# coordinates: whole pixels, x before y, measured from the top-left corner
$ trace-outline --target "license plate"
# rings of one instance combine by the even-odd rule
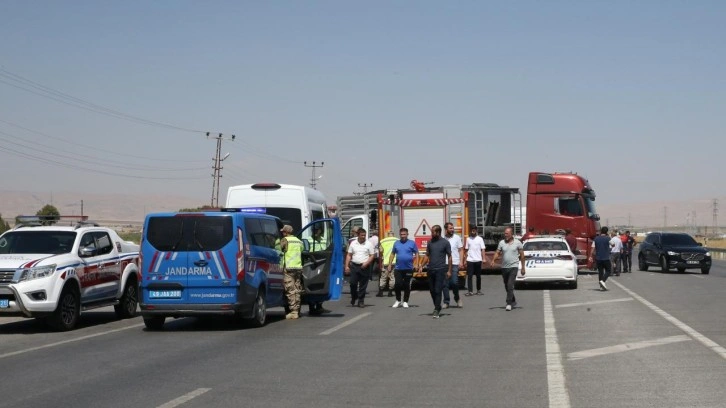
[[[687,264],[699,264],[699,261],[694,260],[691,260],[687,261]]]
[[[554,260],[552,259],[535,259],[535,264],[550,264],[554,263]]]
[[[156,299],[176,299],[181,298],[181,290],[165,290],[163,291],[149,291],[149,298]]]
[[[0,308],[8,308],[9,306],[9,299],[0,299]]]

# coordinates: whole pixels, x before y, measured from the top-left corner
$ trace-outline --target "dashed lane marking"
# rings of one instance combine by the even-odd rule
[[[626,298],[622,298],[606,300],[593,301],[576,303],[562,304],[553,306],[556,308],[561,308],[574,307],[590,305],[610,303],[619,302],[633,301],[634,299],[630,297]]]
[[[564,370],[562,363],[562,357],[558,340],[555,324],[553,309],[549,290],[545,290],[543,294],[544,302],[544,323],[547,369],[549,404],[549,408],[570,408],[570,402],[569,395],[566,388]]]
[[[687,341],[691,341],[692,339],[685,335],[678,335],[659,339],[628,343],[612,346],[576,352],[570,353],[568,355],[568,360],[578,360],[593,357],[630,351],[651,347]]]
[[[0,354],[0,359],[30,352],[62,345],[75,342],[122,331],[143,326],[145,324],[138,324],[124,327],[120,328],[83,336],[77,338],[65,340],[40,346],[25,349],[7,353]]]
[[[156,408],[173,408],[183,404],[211,390],[211,388],[199,388],[197,389],[159,406]]]
[[[692,338],[698,341],[708,348],[710,349],[723,358],[726,359],[726,349],[720,345],[692,328],[676,318],[661,309],[623,285],[615,281],[616,282],[612,282],[631,296],[680,329]]]
[[[372,314],[373,313],[367,312],[350,319],[332,328],[322,332],[318,334],[321,335],[329,335],[334,332],[350,325]]]

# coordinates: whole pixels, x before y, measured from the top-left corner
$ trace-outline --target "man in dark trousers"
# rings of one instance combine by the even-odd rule
[[[610,238],[608,235],[608,227],[601,227],[600,235],[595,238],[592,245],[594,249],[591,253],[589,260],[592,263],[594,257],[597,266],[599,278],[599,283],[601,291],[607,291],[606,282],[612,271],[612,265],[610,259],[611,248],[610,243]]]
[[[438,319],[440,315],[442,295],[445,280],[451,277],[452,264],[451,249],[449,242],[441,237],[442,229],[440,225],[435,225],[431,228],[432,236],[427,245],[425,259],[419,266],[419,273],[422,273],[422,266],[428,264],[428,280],[430,291],[435,308],[433,315],[433,319]]]

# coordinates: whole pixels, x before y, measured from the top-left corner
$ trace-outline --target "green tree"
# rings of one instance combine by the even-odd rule
[[[219,209],[217,207],[213,207],[209,205],[204,205],[196,208],[184,208],[179,210],[179,212],[196,212],[211,211],[215,211]]]
[[[0,215],[0,234],[1,234],[10,229],[10,227],[9,223],[2,219],[1,213]]]
[[[57,208],[52,205],[48,204],[36,213],[37,216],[41,217],[41,223],[44,225],[52,225],[56,223],[60,220],[60,214]]]

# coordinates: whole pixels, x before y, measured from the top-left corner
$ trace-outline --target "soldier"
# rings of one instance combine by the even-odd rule
[[[290,312],[284,317],[287,319],[299,319],[300,305],[302,289],[301,279],[302,275],[302,241],[293,235],[293,227],[285,224],[281,230],[283,237],[280,241],[280,248],[284,255],[283,272],[283,280],[284,290],[287,300]]]
[[[394,244],[397,240],[394,235],[394,231],[388,231],[387,237],[381,240],[380,243],[382,254],[383,267],[381,273],[379,283],[379,291],[376,297],[382,297],[384,291],[388,286],[388,297],[393,297],[393,291],[395,284],[395,276],[389,267],[393,263],[396,261],[395,256],[391,259],[390,255]]]

